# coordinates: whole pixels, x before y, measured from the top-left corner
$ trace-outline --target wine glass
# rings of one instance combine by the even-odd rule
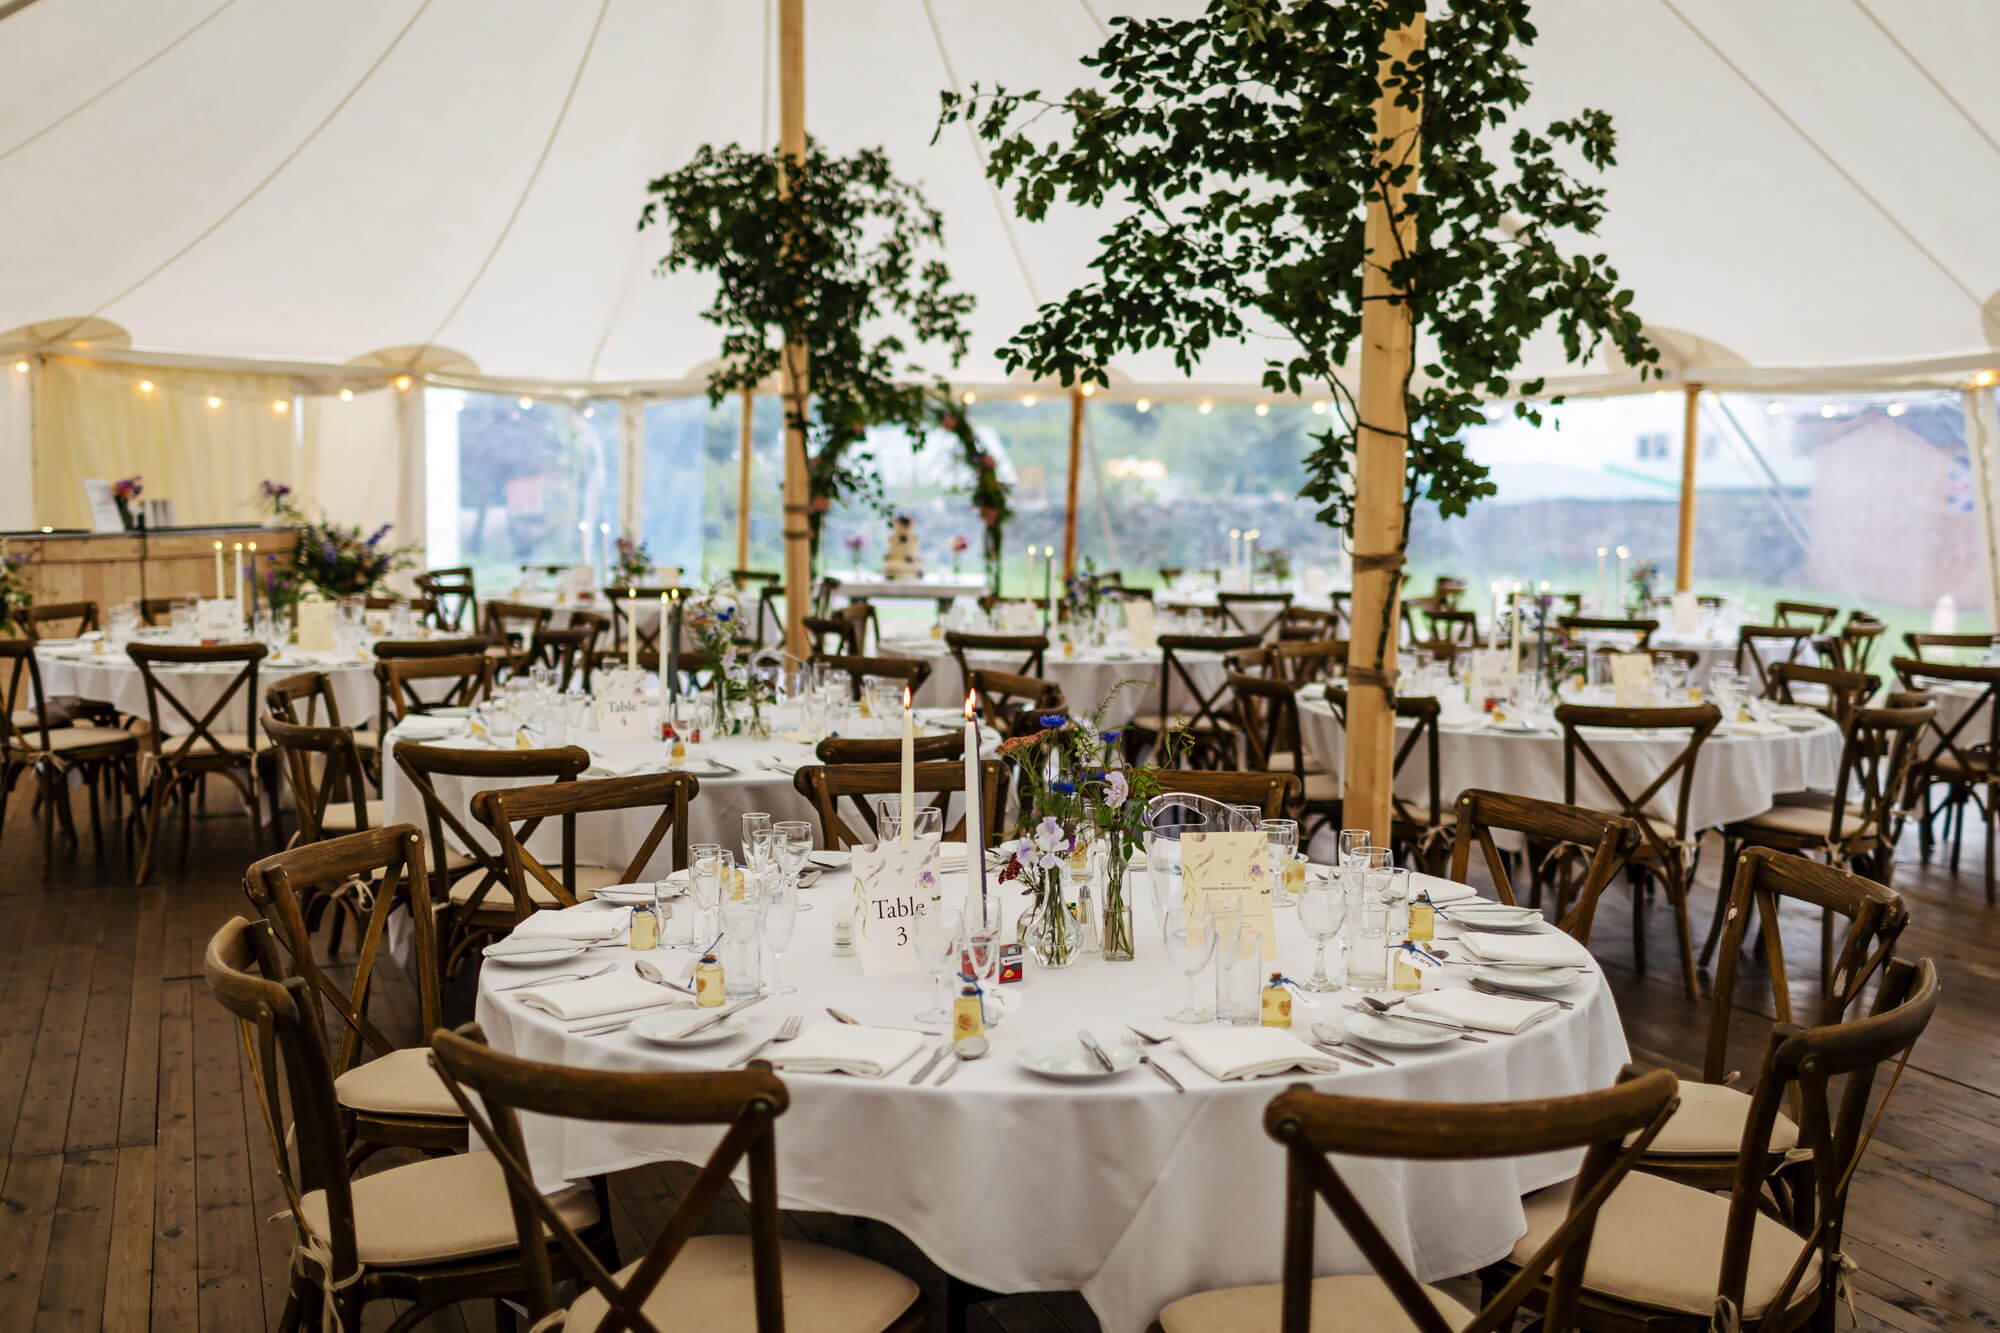
[[[813,844],[812,826],[807,820],[776,821],[773,825],[773,850],[781,870],[791,884],[796,895],[800,889],[799,876],[809,859]],[[804,911],[813,910],[813,904],[800,898],[797,910]]]
[[[1293,905],[1292,896],[1284,889],[1284,874],[1296,854],[1299,831],[1297,820],[1281,819],[1260,820],[1260,827],[1267,837],[1268,870],[1274,907],[1288,907]]]
[[[792,936],[796,912],[799,907],[798,890],[795,878],[790,872],[770,877],[765,892],[763,918],[763,937],[772,957],[771,970],[764,988],[765,994],[778,995],[795,993],[797,988],[783,982],[781,972],[782,956]]]
[[[741,844],[744,865],[753,869],[760,868],[765,864],[769,855],[769,836],[773,827],[773,818],[768,812],[745,812],[740,818]]]
[[[961,914],[934,903],[918,919],[913,938],[916,955],[931,974],[932,1006],[914,1015],[917,1022],[934,1023],[948,1021],[948,1008],[938,999],[950,966],[956,960],[963,921]]]
[[[1371,835],[1368,829],[1341,829],[1339,836],[1339,850],[1342,866],[1357,864],[1357,858],[1368,850],[1371,844]]]
[[[1163,924],[1164,948],[1169,961],[1184,975],[1183,1006],[1165,1017],[1172,1022],[1188,1024],[1206,1023],[1213,1018],[1213,1010],[1201,1004],[1196,985],[1196,978],[1215,954],[1216,938],[1213,930],[1202,930],[1198,923],[1192,922],[1185,908],[1175,907],[1165,913]]]
[[[1310,884],[1298,895],[1297,910],[1301,926],[1316,945],[1314,970],[1311,979],[1303,986],[1305,990],[1322,993],[1338,991],[1342,985],[1331,980],[1326,973],[1326,950],[1328,942],[1339,934],[1345,919],[1347,908],[1345,893],[1337,884]]]
[[[704,947],[701,937],[712,937],[713,929],[712,919],[720,901],[722,880],[733,872],[733,856],[727,849],[715,844],[700,844],[691,849],[691,888],[702,923],[692,948],[701,951]]]

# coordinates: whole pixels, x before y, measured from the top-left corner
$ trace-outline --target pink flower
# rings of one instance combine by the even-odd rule
[[[828,512],[832,506],[830,497],[822,495],[811,497],[811,508],[813,512],[822,513]]]
[[[962,534],[953,536],[951,543],[951,550],[955,553],[959,553],[968,549],[970,545],[969,539]]]

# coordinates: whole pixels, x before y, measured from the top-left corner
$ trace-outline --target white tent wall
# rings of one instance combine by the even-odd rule
[[[346,401],[336,395],[312,396],[301,401],[301,423],[304,454],[299,493],[302,508],[309,514],[323,513],[329,520],[370,530],[399,512],[393,500],[400,488],[399,394],[392,388],[354,394]]]
[[[32,417],[34,362],[18,357],[0,366],[0,476],[7,479],[0,487],[0,531],[16,531],[35,527],[34,507]]]

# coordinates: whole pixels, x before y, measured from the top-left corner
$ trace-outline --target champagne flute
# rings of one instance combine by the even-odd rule
[[[1339,836],[1339,851],[1342,866],[1350,866],[1358,863],[1359,858],[1369,850],[1371,843],[1370,830],[1359,828],[1341,830]]]
[[[1184,975],[1183,1002],[1180,1009],[1167,1015],[1168,1021],[1186,1024],[1206,1023],[1214,1017],[1213,1010],[1202,1005],[1195,980],[1217,950],[1214,931],[1201,929],[1184,908],[1174,907],[1165,914],[1163,924],[1163,941],[1168,959]]]
[[[741,844],[744,865],[753,868],[761,868],[764,856],[768,856],[768,841],[764,846],[762,853],[757,852],[760,837],[767,837],[773,826],[772,816],[767,812],[753,811],[742,814],[740,818]]]
[[[1268,866],[1273,906],[1282,908],[1292,906],[1294,900],[1284,887],[1284,875],[1297,851],[1299,832],[1298,822],[1281,818],[1260,821],[1260,827],[1267,837]]]
[[[771,878],[765,892],[762,934],[771,956],[771,970],[764,988],[765,994],[778,995],[795,993],[797,988],[782,981],[782,955],[790,941],[799,904],[796,880],[791,874],[781,874]]]
[[[773,848],[781,869],[797,896],[801,888],[799,876],[810,856],[813,842],[812,826],[807,820],[776,821],[773,825]],[[800,897],[797,911],[813,911],[813,904]]]

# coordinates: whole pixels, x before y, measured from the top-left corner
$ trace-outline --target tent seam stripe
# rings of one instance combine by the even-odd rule
[[[1967,124],[1996,154],[2000,154],[2000,142],[1943,83],[1894,33],[1876,14],[1865,0],[1851,0],[1855,7],[1880,31],[1882,35],[1930,85],[1960,116]]]

